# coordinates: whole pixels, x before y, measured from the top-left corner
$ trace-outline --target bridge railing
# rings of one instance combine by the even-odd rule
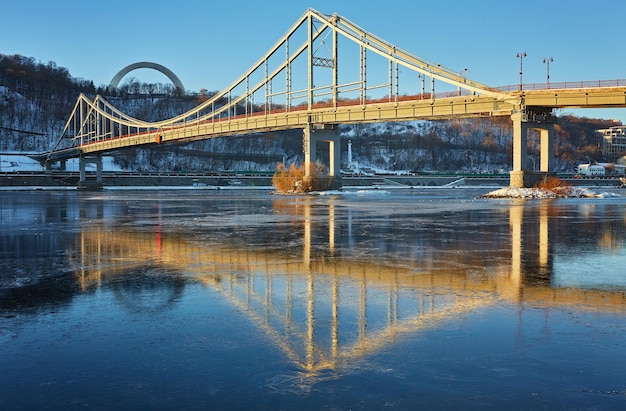
[[[522,84],[522,90],[535,90],[558,89],[586,88],[601,87],[626,87],[626,79],[615,79],[613,80],[601,80],[579,81],[561,82],[539,83],[526,83]],[[520,90],[520,86],[518,83],[513,85],[509,85],[497,87],[495,88],[504,92],[514,92]]]

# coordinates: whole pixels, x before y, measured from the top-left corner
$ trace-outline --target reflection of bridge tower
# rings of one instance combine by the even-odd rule
[[[552,268],[552,263],[549,242],[548,207],[540,207],[539,210],[538,222],[531,221],[524,224],[524,212],[526,208],[522,205],[512,205],[509,210],[509,219],[511,234],[511,282],[516,285],[519,289],[523,288],[526,282],[530,280],[528,277],[533,276],[535,280],[546,280],[549,284]]]
[[[511,260],[509,282],[497,291],[516,303],[540,306],[565,307],[569,306],[581,309],[622,312],[626,309],[626,300],[624,292],[619,290],[612,291],[570,287],[561,288],[552,283],[554,264],[549,238],[550,218],[550,204],[542,205],[536,208],[520,205],[511,205],[509,212],[509,222],[511,234]]]
[[[539,112],[528,110],[514,112],[511,116],[513,123],[513,169],[510,174],[510,187],[531,187],[554,170],[554,118],[550,111],[543,110]],[[540,134],[540,172],[538,173],[528,170],[528,153],[527,149],[528,141],[528,131],[537,130]]]

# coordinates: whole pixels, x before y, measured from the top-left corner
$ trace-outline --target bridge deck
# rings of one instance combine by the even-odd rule
[[[424,120],[436,120],[458,118],[500,116],[509,116],[521,107],[538,108],[603,108],[626,107],[626,86],[618,87],[591,87],[572,89],[545,89],[508,92],[510,99],[504,100],[492,96],[464,95],[433,99],[422,96],[404,96],[394,101],[369,101],[362,105],[354,101],[344,101],[336,104],[328,103],[316,103],[310,110],[305,106],[297,106],[265,112],[256,112],[221,118],[164,126],[147,131],[113,138],[96,137],[70,149],[57,150],[49,154],[48,158],[55,161],[77,157],[82,154],[99,153],[135,146],[177,142],[188,142],[211,138],[250,134],[280,130],[303,128],[310,124],[343,124]]]

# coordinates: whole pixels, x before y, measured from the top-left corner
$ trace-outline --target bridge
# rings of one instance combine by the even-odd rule
[[[80,158],[81,181],[85,180],[84,164],[95,163],[100,177],[102,166],[100,156],[104,153],[131,147],[190,142],[205,139],[291,129],[303,129],[303,149],[306,177],[310,177],[311,164],[316,160],[317,144],[329,144],[329,176],[339,181],[340,141],[336,126],[340,124],[448,119],[464,117],[509,116],[513,123],[513,167],[509,184],[514,187],[530,186],[553,171],[555,108],[605,108],[626,107],[626,80],[587,82],[551,83],[529,89],[520,84],[518,88],[497,88],[470,80],[464,72],[458,72],[399,48],[337,14],[327,15],[309,8],[276,44],[247,71],[225,89],[188,112],[167,120],[148,122],[133,118],[121,112],[100,96],[91,99],[84,95],[79,97],[61,135],[52,150],[39,157],[40,162],[50,164],[72,158]],[[541,157],[539,173],[529,170],[527,164],[527,135],[532,130],[540,132]]]

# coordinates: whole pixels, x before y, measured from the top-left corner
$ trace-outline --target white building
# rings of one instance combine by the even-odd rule
[[[602,146],[602,151],[605,157],[615,159],[626,155],[626,126],[616,126],[605,129],[596,130],[603,137]]]
[[[584,164],[580,164],[577,169],[577,173],[584,176],[601,176],[605,175],[605,167],[601,165]]]

